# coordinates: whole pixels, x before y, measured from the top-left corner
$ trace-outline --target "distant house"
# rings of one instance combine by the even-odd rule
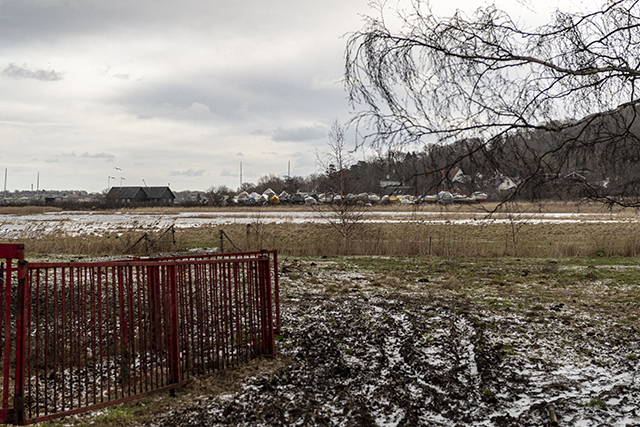
[[[569,181],[586,183],[587,179],[584,174],[577,171],[573,171],[571,172],[570,172],[564,176],[564,179]]]
[[[169,187],[133,187],[112,187],[106,196],[108,202],[121,204],[134,203],[157,204],[174,204],[175,196]]]
[[[393,194],[398,195],[407,194],[411,188],[411,187],[404,185],[397,177],[394,173],[386,173],[380,181],[380,186],[384,194],[391,195]]]
[[[449,171],[448,176],[451,182],[454,183],[464,183],[465,180],[465,176],[462,170],[458,168],[454,168]]]
[[[384,189],[384,188],[391,187],[396,187],[401,185],[401,183],[395,175],[396,174],[388,173],[383,176],[383,177],[380,181],[380,187]]]
[[[505,176],[499,176],[496,180],[496,187],[498,191],[503,192],[511,191],[517,187],[517,181],[509,177]]]

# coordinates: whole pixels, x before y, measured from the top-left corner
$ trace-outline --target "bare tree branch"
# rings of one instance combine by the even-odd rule
[[[640,73],[640,0],[606,0],[600,10],[576,14],[557,11],[548,24],[531,31],[521,28],[504,12],[492,6],[478,9],[470,18],[460,12],[447,19],[434,16],[427,0],[413,0],[409,11],[398,11],[403,27],[393,33],[381,18],[369,17],[363,29],[349,37],[346,52],[345,82],[352,105],[358,110],[352,123],[375,130],[361,141],[384,145],[404,144],[418,141],[433,144],[471,139],[483,141],[484,161],[498,166],[506,161],[529,162],[516,167],[521,190],[544,177],[548,182],[581,166],[601,175],[601,183],[585,185],[583,189],[589,197],[632,206],[640,205],[640,179],[630,159],[638,158],[640,126],[636,112],[640,103],[637,84]],[[480,149],[474,145],[474,150],[461,156],[475,156]]]

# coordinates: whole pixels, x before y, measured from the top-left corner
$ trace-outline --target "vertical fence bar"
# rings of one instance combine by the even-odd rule
[[[276,332],[279,336],[281,333],[280,309],[279,294],[279,285],[278,262],[277,251],[273,251],[273,255],[274,287],[275,306],[276,326]]]
[[[4,350],[3,373],[3,399],[2,408],[5,413],[5,418],[8,409],[9,393],[10,362],[11,348],[11,344],[12,340],[11,335],[11,267],[11,258],[7,259],[6,276],[3,277],[4,299]]]
[[[104,341],[103,330],[103,324],[104,320],[103,315],[103,301],[104,301],[102,292],[103,288],[102,284],[103,278],[103,270],[106,276],[107,269],[102,267],[98,267],[96,281],[96,303],[98,318],[97,317],[98,331],[98,353],[100,374],[104,371],[104,349],[103,345]],[[104,386],[104,381],[101,374],[100,387],[100,403],[104,403],[104,397],[105,393]]]
[[[266,296],[267,300],[266,303],[265,310],[267,317],[267,323],[268,327],[267,332],[267,341],[268,349],[267,354],[271,355],[275,355],[274,331],[273,327],[274,323],[273,319],[272,300],[273,295],[271,287],[271,271],[268,260],[268,257],[264,257],[262,261],[263,268],[265,277],[264,278],[264,282],[266,289]]]
[[[176,265],[169,265],[169,280],[170,302],[170,312],[171,316],[169,341],[170,347],[170,353],[171,379],[171,383],[181,384],[180,356],[179,345],[179,330],[178,307],[177,278]]]
[[[16,322],[16,351],[15,384],[14,409],[14,419],[16,423],[21,424],[25,422],[24,394],[25,390],[25,363],[26,357],[25,353],[26,335],[26,317],[27,289],[25,281],[26,275],[26,268],[22,251],[20,251],[18,263],[17,311]]]

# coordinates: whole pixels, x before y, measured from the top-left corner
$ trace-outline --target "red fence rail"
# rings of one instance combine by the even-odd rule
[[[192,377],[240,364],[260,354],[274,354],[274,329],[279,330],[277,275],[277,256],[274,251],[227,255],[124,260],[103,262],[24,263],[21,245],[0,245],[0,258],[6,259],[2,299],[3,367],[3,399],[0,421],[22,424],[37,422],[124,402],[155,392],[179,387]],[[17,258],[18,266],[11,264]]]

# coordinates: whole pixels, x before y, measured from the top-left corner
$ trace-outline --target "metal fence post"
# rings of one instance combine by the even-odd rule
[[[267,334],[268,344],[268,354],[273,356],[275,353],[274,332],[273,305],[272,297],[271,276],[271,272],[270,259],[267,255],[264,259],[264,281],[266,289],[266,310],[268,326]]]
[[[274,288],[275,305],[276,327],[276,334],[281,335],[280,307],[279,296],[279,283],[278,262],[277,251],[273,251],[273,256]]]
[[[3,353],[4,357],[3,364],[3,385],[2,412],[1,421],[5,421],[7,417],[9,394],[9,380],[11,341],[11,257],[5,260],[7,261],[6,278],[5,273],[4,264],[2,264],[1,272],[2,278],[1,278],[4,290],[4,316],[4,346]]]
[[[16,350],[15,383],[14,408],[14,418],[13,422],[16,424],[24,424],[26,419],[25,415],[24,400],[25,378],[25,366],[26,356],[25,352],[26,342],[26,318],[28,290],[26,284],[26,264],[24,260],[24,255],[21,249],[18,254],[18,276],[17,299],[16,334]]]
[[[170,307],[168,307],[170,315],[170,328],[168,336],[169,341],[167,344],[169,349],[171,381],[176,384],[180,385],[181,381],[180,357],[179,344],[179,329],[178,306],[177,275],[177,268],[175,264],[168,266],[168,274],[170,298]]]

